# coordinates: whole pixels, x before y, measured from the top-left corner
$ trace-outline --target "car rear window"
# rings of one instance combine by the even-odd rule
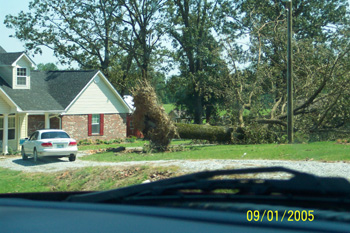
[[[46,132],[41,134],[41,139],[45,139],[58,138],[70,138],[68,134],[64,132]]]

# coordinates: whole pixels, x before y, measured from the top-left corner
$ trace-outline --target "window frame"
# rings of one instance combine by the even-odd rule
[[[88,114],[88,136],[103,136],[104,134],[104,114]],[[92,128],[93,125],[97,125],[97,123],[93,123],[93,117],[94,115],[98,115],[99,117],[99,132],[93,132]]]
[[[98,114],[92,114],[91,129],[92,127],[91,132],[91,133],[96,135],[100,134],[100,115]]]
[[[16,81],[16,85],[21,86],[27,86],[27,68],[23,67],[17,67],[17,73],[16,71],[17,76]],[[24,83],[20,83],[19,84],[20,79],[22,82],[24,81]],[[23,79],[24,77],[24,80]]]
[[[16,120],[15,116],[11,115],[13,116],[8,116],[8,140],[15,140],[16,138]],[[4,118],[2,115],[0,118],[1,125],[0,123],[0,141],[3,141],[3,130],[4,126],[3,124]],[[10,118],[12,122],[13,119],[13,126],[10,126]],[[13,138],[10,138],[10,135],[13,135]],[[12,132],[14,133],[10,133],[10,129]]]

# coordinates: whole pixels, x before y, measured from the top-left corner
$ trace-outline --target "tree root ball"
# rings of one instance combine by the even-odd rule
[[[158,99],[156,93],[154,89],[149,82],[144,80],[139,83],[133,90],[132,92],[134,99],[134,105],[136,109],[133,115],[133,119],[134,125],[138,130],[142,131],[146,138],[150,140],[151,147],[160,151],[164,151],[168,150],[171,140],[177,135],[175,126],[173,122],[172,122],[161,104],[159,104]]]

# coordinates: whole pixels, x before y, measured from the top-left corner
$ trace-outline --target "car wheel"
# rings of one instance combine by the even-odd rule
[[[25,153],[24,147],[22,145],[21,152],[22,158],[23,160],[27,160],[28,158],[28,157]]]
[[[37,151],[38,150],[34,149],[33,154],[34,158],[34,162],[37,162],[38,158]]]
[[[73,162],[74,161],[76,160],[76,156],[74,155],[70,155],[69,157],[69,161]]]

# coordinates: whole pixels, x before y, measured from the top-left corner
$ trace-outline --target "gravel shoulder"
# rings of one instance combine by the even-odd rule
[[[151,166],[176,166],[180,168],[182,172],[195,172],[199,171],[232,168],[249,168],[258,167],[281,166],[303,172],[311,173],[318,176],[343,177],[350,180],[350,163],[344,162],[328,162],[306,161],[290,161],[268,160],[170,160],[148,161],[116,162],[105,162],[85,161],[78,159],[85,154],[79,153],[76,162],[69,162],[67,158],[42,158],[36,163],[31,159],[25,161],[20,157],[0,157],[0,167],[18,171],[31,172],[55,172],[94,166],[113,166],[123,168],[131,166],[140,166],[144,165]],[[275,173],[273,174],[265,174],[259,175],[259,178],[278,178],[289,177],[282,173]]]

